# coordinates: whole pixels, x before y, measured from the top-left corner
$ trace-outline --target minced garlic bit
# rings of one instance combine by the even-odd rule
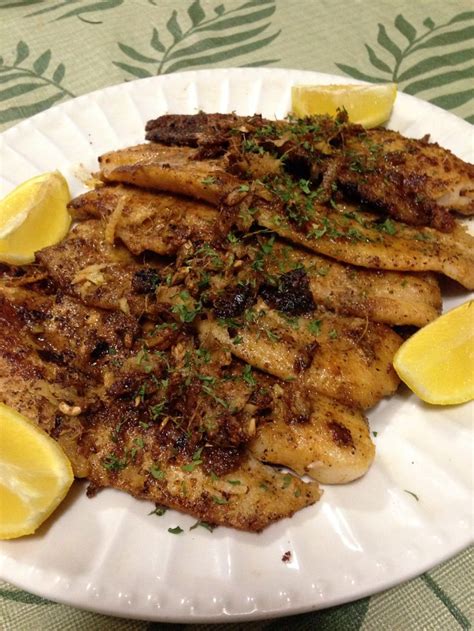
[[[124,314],[129,315],[130,315],[130,309],[129,304],[126,298],[125,297],[121,297],[119,301],[119,305],[120,309]]]
[[[103,263],[101,264],[92,264],[78,271],[75,275],[72,281],[72,284],[76,284],[87,281],[95,285],[100,285],[104,283],[105,279],[101,269],[107,267],[107,264]]]
[[[116,228],[121,217],[122,213],[124,209],[129,196],[125,194],[120,197],[120,198],[116,206],[110,215],[106,225],[104,233],[105,237],[105,242],[111,245],[114,244]]]
[[[74,406],[70,405],[63,401],[61,402],[60,402],[58,407],[60,412],[67,416],[73,416],[71,417],[77,416],[82,413],[82,409],[81,407],[76,405]]]

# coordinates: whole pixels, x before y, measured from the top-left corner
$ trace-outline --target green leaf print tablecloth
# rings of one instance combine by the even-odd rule
[[[391,0],[139,0],[0,0],[0,131],[55,104],[96,89],[142,77],[208,67],[261,66],[315,70],[375,82],[397,81],[400,89],[450,111],[473,124],[474,120],[474,6],[468,0]],[[216,629],[291,629],[348,630],[469,629],[472,624],[474,572],[472,549],[467,549],[451,560],[412,581],[380,594],[332,609],[271,621],[217,625]],[[131,630],[166,629],[177,625],[124,620],[87,612],[50,602],[0,581],[0,630],[126,629]],[[209,625],[193,625],[198,630]]]

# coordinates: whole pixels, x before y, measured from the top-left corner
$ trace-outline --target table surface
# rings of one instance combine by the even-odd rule
[[[152,75],[205,67],[262,66],[314,70],[377,82],[397,81],[400,90],[429,101],[474,124],[472,47],[474,12],[470,0],[430,1],[397,0],[225,0],[0,0],[0,131],[52,105],[105,86]],[[381,594],[327,610],[277,620],[246,623],[248,629],[389,630],[395,629],[454,630],[471,628],[473,616],[474,559],[471,547],[437,568],[409,582]],[[126,620],[99,615],[44,600],[0,581],[0,630],[110,629],[135,631],[166,629],[175,625]],[[190,50],[187,55],[173,56],[176,46],[185,48],[210,36],[193,30],[203,20],[222,20],[236,18],[227,28],[212,31],[215,37],[233,36],[229,46]],[[213,625],[213,629],[242,629],[242,624]],[[201,630],[211,625],[184,625]]]

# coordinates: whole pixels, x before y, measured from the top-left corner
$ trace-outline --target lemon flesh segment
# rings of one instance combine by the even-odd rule
[[[401,380],[425,402],[441,405],[460,404],[474,399],[474,301],[471,300],[441,316],[415,334],[402,345],[395,355],[393,365]]]
[[[298,117],[327,114],[333,116],[337,114],[338,109],[343,109],[347,111],[350,122],[362,125],[367,128],[375,127],[384,123],[389,119],[397,93],[397,84],[363,85],[348,84],[344,85],[296,85],[292,87],[292,111]]]
[[[35,252],[60,241],[68,232],[71,222],[71,218],[67,209],[67,205],[71,198],[67,182],[59,172],[53,172],[40,175],[30,179],[20,185],[0,201],[0,261],[16,265],[27,264],[33,262]]]
[[[41,429],[32,424],[29,420],[11,408],[0,403],[0,539],[10,539],[33,533],[49,516],[65,497],[74,479],[71,464],[59,445]]]

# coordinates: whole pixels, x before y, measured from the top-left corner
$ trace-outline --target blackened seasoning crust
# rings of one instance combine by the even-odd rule
[[[224,319],[238,317],[243,314],[246,309],[252,306],[255,302],[256,298],[254,290],[249,283],[244,283],[228,289],[220,296],[216,300],[214,304],[214,312],[216,317]]]
[[[160,284],[160,276],[156,270],[152,268],[143,268],[136,272],[132,280],[132,288],[136,293],[141,294],[146,294],[153,293],[158,285]]]
[[[308,276],[303,268],[299,268],[281,275],[277,285],[263,284],[260,288],[260,293],[262,297],[269,306],[278,310],[290,316],[299,316],[311,312],[315,310],[315,304],[310,290]]]

